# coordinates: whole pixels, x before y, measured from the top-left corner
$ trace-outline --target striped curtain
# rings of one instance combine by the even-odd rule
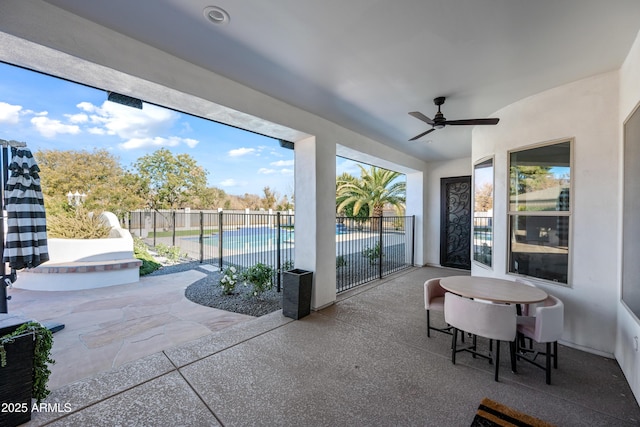
[[[16,269],[33,268],[49,260],[47,243],[45,210],[39,175],[40,170],[34,159],[30,149],[11,147],[12,159],[9,168],[9,175],[5,189],[5,208],[7,212],[7,230],[3,261],[8,262],[10,267]]]

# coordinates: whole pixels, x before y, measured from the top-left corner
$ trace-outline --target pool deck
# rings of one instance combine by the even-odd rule
[[[235,324],[249,320],[253,317],[203,306],[189,301],[183,294],[187,286],[205,277],[215,269],[211,266],[204,264],[193,270],[170,274],[143,277],[136,283],[76,291],[32,291],[14,288],[7,291],[12,298],[9,302],[9,313],[46,323],[52,322],[65,324],[65,328],[55,333],[52,357],[56,362],[51,368],[49,389],[56,389],[72,382],[116,368],[130,362],[174,346],[206,336]]]

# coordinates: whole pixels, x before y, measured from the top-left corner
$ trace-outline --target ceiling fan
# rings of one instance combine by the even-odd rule
[[[441,112],[440,107],[445,101],[446,97],[438,97],[434,99],[434,104],[438,106],[438,110],[433,120],[419,112],[409,112],[410,115],[418,119],[423,121],[432,126],[432,128],[410,139],[409,141],[413,141],[426,135],[437,129],[443,128],[447,125],[494,125],[499,122],[499,118],[474,119],[452,120],[447,120]]]

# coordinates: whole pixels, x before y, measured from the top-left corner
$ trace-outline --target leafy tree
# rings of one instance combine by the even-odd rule
[[[354,206],[356,202],[353,200],[346,204],[341,204],[352,195],[348,192],[338,193],[340,188],[344,187],[345,183],[350,183],[356,186],[359,179],[345,172],[336,179],[336,211],[339,215],[343,215],[350,218],[354,218],[357,220],[363,221],[369,218],[369,205],[362,205],[356,214],[354,214]]]
[[[197,164],[196,160],[187,154],[179,154],[174,156],[168,149],[162,148],[138,159],[134,166],[144,183],[148,187],[147,202],[152,209],[178,209],[186,206],[198,196],[206,187],[206,179],[207,171]]]
[[[348,205],[353,205],[353,214],[357,215],[364,206],[368,207],[370,215],[374,217],[380,217],[383,213],[384,206],[388,204],[394,207],[398,213],[404,209],[406,198],[406,182],[395,180],[401,175],[400,173],[372,166],[367,170],[359,165],[361,172],[361,177],[358,179],[352,176],[344,174],[338,177],[337,184],[336,197],[339,202],[337,208],[337,212],[342,212]]]
[[[267,186],[263,188],[264,197],[263,200],[263,205],[264,209],[271,209],[275,207],[277,199],[277,193],[272,191],[269,186]]]
[[[493,209],[493,184],[486,181],[481,187],[476,190],[475,195],[475,212],[488,212]]]
[[[215,209],[223,206],[226,202],[228,197],[225,191],[221,189],[214,187],[208,187],[199,192],[197,196],[193,201],[193,208],[198,209]]]
[[[539,166],[511,166],[510,177],[512,184],[510,188],[511,195],[522,194],[553,187],[558,185],[558,180],[550,171],[551,167]]]
[[[87,210],[109,211],[114,213],[121,218],[125,212],[144,206],[141,194],[141,186],[139,180],[121,167],[118,158],[106,150],[102,149],[92,151],[62,150],[47,150],[37,151],[34,155],[41,170],[40,174],[42,189],[45,200],[45,206],[49,215],[73,216],[74,209],[68,204],[67,193],[81,192],[87,195],[83,205]]]

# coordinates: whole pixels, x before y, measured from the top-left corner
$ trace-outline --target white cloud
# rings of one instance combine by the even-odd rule
[[[12,105],[4,102],[0,102],[0,123],[17,124],[19,121],[19,116],[23,106],[16,105]]]
[[[31,122],[39,133],[45,137],[52,138],[59,134],[77,134],[81,132],[80,128],[76,125],[71,125],[65,124],[58,120],[51,119],[43,115],[31,118]]]
[[[157,136],[170,134],[172,127],[179,118],[179,114],[170,110],[158,107],[154,105],[145,104],[142,110],[107,101],[100,106],[95,105],[88,102],[81,102],[75,106],[88,114],[68,115],[69,119],[75,118],[79,119],[84,115],[87,123],[94,125],[86,130],[90,133],[96,135],[114,135],[125,141],[118,146],[122,149],[127,150],[148,147],[173,147],[184,144],[193,149],[200,141],[192,138],[183,138],[175,136]]]
[[[292,175],[294,174],[294,170],[292,169],[284,168],[280,170],[280,173],[283,175]]]
[[[91,127],[86,130],[91,134],[96,135],[105,135],[106,133],[106,131],[104,129],[96,127]]]
[[[242,156],[253,153],[256,151],[254,148],[247,148],[243,147],[241,148],[235,149],[228,151],[228,155],[232,157],[237,157]]]
[[[294,164],[294,160],[278,160],[280,161],[271,162],[270,165],[278,167],[287,166],[293,166]]]
[[[238,185],[237,181],[234,179],[227,179],[220,182],[219,185],[223,187],[234,187]]]
[[[275,169],[261,168],[256,171],[260,174],[272,174],[277,172]]]
[[[74,123],[80,124],[81,123],[85,123],[89,121],[89,119],[87,115],[83,113],[78,113],[80,114],[65,114],[65,117],[67,117],[69,121],[69,122]]]

